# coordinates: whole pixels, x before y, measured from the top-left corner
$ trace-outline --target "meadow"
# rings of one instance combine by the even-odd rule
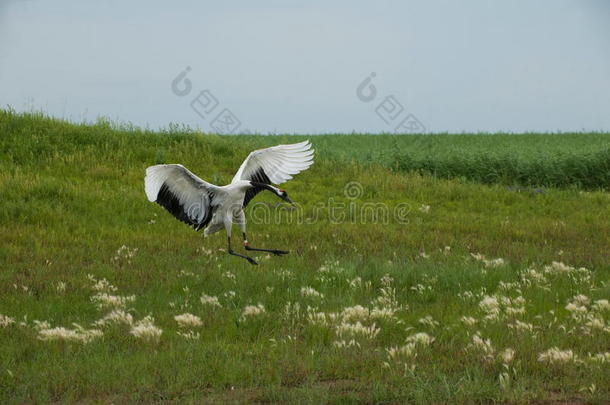
[[[593,190],[610,188],[610,133],[551,133],[547,134],[527,133],[523,134],[456,134],[412,135],[381,134],[373,136],[357,134],[343,135],[339,134],[315,136],[323,157],[341,162],[356,161],[361,164],[380,165],[399,171],[433,175],[440,178],[461,178],[487,184],[503,184],[511,186],[550,187],[574,187]],[[239,136],[257,145],[270,146],[292,138],[279,135],[260,137]]]
[[[259,267],[227,254],[224,234],[204,238],[146,199],[143,189],[144,169],[152,164],[180,162],[204,179],[225,185],[252,148],[305,139],[301,136],[218,136],[175,128],[157,132],[109,123],[73,124],[38,115],[0,111],[0,403],[420,403],[607,403],[610,396],[610,196],[607,192],[608,134],[517,135],[439,135],[416,138],[385,135],[329,135],[308,137],[318,152],[314,166],[284,186],[298,207],[290,210],[272,195],[260,194],[247,211],[249,238],[254,246],[288,249],[292,253],[283,257],[256,256]],[[482,166],[451,175],[401,166],[401,156],[438,157],[440,162],[472,156],[513,156],[518,161],[540,166],[539,174],[560,160],[580,162],[573,168],[601,165],[595,185],[584,182],[578,173],[558,187],[504,174],[501,178],[478,181],[471,172],[486,171]]]

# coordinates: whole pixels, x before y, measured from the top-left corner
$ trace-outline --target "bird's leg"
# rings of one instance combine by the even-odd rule
[[[249,251],[255,251],[268,252],[278,256],[282,255],[287,254],[290,252],[288,251],[272,249],[268,249],[256,248],[251,247],[247,239],[245,231],[243,234],[244,244],[245,249]]]
[[[258,263],[252,258],[248,256],[240,254],[232,250],[231,245],[231,241],[230,236],[227,238],[228,242],[228,253],[232,255],[240,257],[245,259],[248,260],[249,263],[253,265],[257,265]]]

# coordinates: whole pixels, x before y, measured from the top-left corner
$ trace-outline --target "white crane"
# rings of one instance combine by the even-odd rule
[[[253,258],[233,251],[231,247],[231,230],[234,223],[240,227],[246,250],[269,252],[275,255],[282,255],[290,252],[281,250],[254,248],[250,246],[246,234],[246,222],[243,210],[252,199],[262,190],[270,191],[285,201],[293,204],[285,190],[272,186],[281,184],[291,179],[296,174],[309,168],[313,163],[313,150],[308,140],[300,143],[276,146],[251,152],[241,165],[230,184],[223,186],[216,186],[201,179],[180,164],[167,164],[151,166],[146,169],[145,190],[148,200],[160,204],[179,220],[198,230],[205,228],[204,235],[207,236],[224,228],[227,234],[228,253],[246,259],[253,265],[257,264]]]

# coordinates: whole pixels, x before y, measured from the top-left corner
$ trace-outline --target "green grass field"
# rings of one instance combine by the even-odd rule
[[[475,175],[420,174],[397,164],[399,155],[439,156],[438,162],[481,154],[509,156],[545,170],[553,156],[567,156],[587,168],[598,158],[607,169],[608,134],[497,136],[472,135],[412,137],[327,135],[309,137],[317,151],[315,166],[284,185],[299,208],[288,211],[274,196],[261,194],[247,212],[251,244],[292,250],[287,257],[258,256],[259,267],[225,254],[226,240],[222,233],[206,238],[181,223],[157,205],[148,202],[143,190],[144,169],[156,163],[181,163],[204,179],[225,185],[253,147],[302,140],[303,136],[252,136],[226,137],[169,131],[158,133],[108,124],[76,125],[35,115],[0,111],[0,403],[276,403],[607,403],[610,396],[610,195],[604,191],[609,172],[599,173],[600,183],[594,186],[575,180],[555,189],[518,178],[502,177],[497,184],[481,184]],[[418,152],[409,147],[425,144]]]
[[[575,187],[594,190],[610,188],[610,133],[563,133],[559,134],[513,134],[408,135],[324,135],[314,137],[322,157],[341,162],[357,161],[362,164],[380,165],[404,172],[414,171],[423,174],[432,174],[436,177],[468,179],[488,184],[498,183],[514,186],[526,186]],[[240,136],[256,146],[270,146],[293,138],[302,139],[307,137],[273,136]]]

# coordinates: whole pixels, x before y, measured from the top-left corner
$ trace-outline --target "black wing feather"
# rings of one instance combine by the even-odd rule
[[[262,168],[259,168],[249,180],[253,182],[265,184],[272,184],[268,176],[267,176]],[[258,186],[259,187],[255,187],[251,188],[246,191],[243,203],[243,208],[245,208],[250,201],[260,192],[265,188]]]
[[[155,202],[162,206],[175,217],[179,220],[193,227],[197,231],[207,226],[210,222],[216,208],[216,206],[210,205],[211,210],[206,211],[206,215],[202,218],[201,222],[195,221],[188,216],[186,211],[177,197],[173,194],[165,183],[164,183],[160,189]],[[210,192],[208,194],[211,202],[215,193]]]

